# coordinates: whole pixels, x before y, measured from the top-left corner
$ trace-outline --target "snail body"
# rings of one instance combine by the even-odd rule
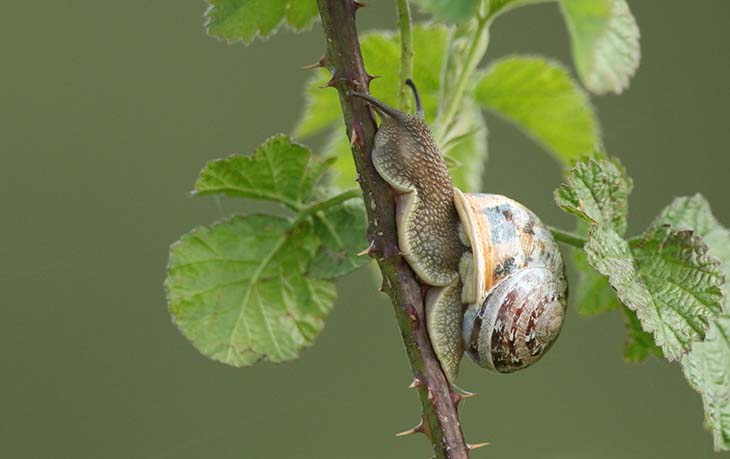
[[[380,115],[382,120],[375,137],[372,161],[380,176],[399,193],[396,202],[396,219],[400,251],[421,281],[429,286],[425,300],[426,327],[434,350],[448,379],[454,382],[464,351],[480,366],[499,373],[509,373],[532,365],[549,349],[559,334],[567,301],[567,285],[561,254],[550,232],[531,211],[515,201],[500,195],[464,193],[454,187],[442,155],[425,122],[417,90],[409,80],[415,96],[417,111],[413,116],[394,109],[367,95],[353,94],[367,101]]]

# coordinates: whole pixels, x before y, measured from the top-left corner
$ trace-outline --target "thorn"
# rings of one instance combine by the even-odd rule
[[[370,243],[368,247],[357,254],[357,256],[361,256],[368,255],[372,253],[375,247],[375,243],[374,241],[370,241]]]
[[[353,4],[355,8],[355,12],[356,11],[361,8],[368,6],[368,4],[357,0],[353,0]]]
[[[371,75],[366,73],[366,78],[368,82],[368,83],[375,79],[380,78],[381,78],[381,75]]]
[[[465,399],[474,397],[478,394],[474,393],[468,392],[454,386],[457,391],[452,391],[451,394],[452,400],[458,409],[459,404]]]
[[[327,56],[323,56],[318,62],[311,64],[303,66],[302,69],[305,70],[313,69],[318,68],[325,68],[329,67],[329,61],[327,58]]]
[[[318,87],[321,89],[322,89],[330,87],[335,87],[336,83],[336,81],[334,77],[332,78],[324,84]]]
[[[433,401],[434,397],[433,391],[432,393],[430,386],[429,388],[428,386],[427,396],[429,400]]]
[[[470,451],[484,447],[490,445],[490,443],[489,442],[485,442],[483,443],[471,444],[467,443],[467,449]]]
[[[397,437],[410,435],[418,433],[425,433],[423,419],[422,417],[418,424],[414,427],[405,431],[397,433],[396,436]]]
[[[352,134],[350,141],[350,145],[351,147],[355,145],[355,144],[359,139],[359,137],[356,130],[353,129]],[[359,179],[359,174],[358,177]]]
[[[408,389],[412,389],[420,387],[423,385],[422,381],[416,377],[417,378],[414,378],[410,385],[409,384]]]

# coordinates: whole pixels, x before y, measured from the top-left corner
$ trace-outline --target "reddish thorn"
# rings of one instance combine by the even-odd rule
[[[356,12],[359,8],[362,8],[368,6],[368,4],[357,0],[353,0],[353,4],[355,8]]]
[[[325,68],[329,67],[329,61],[326,56],[323,56],[318,62],[311,64],[303,66],[302,69],[305,70],[319,68]]]
[[[428,388],[427,395],[428,399],[432,401],[434,399],[434,395],[429,386]]]
[[[336,81],[334,77],[328,81],[324,84],[318,87],[322,89],[330,87],[335,87],[336,83]]]
[[[467,443],[466,445],[468,450],[470,451],[484,447],[490,445],[490,443],[486,442],[482,443],[472,444]]]
[[[366,74],[366,78],[368,82],[369,82],[375,79],[380,78],[381,78],[381,75],[374,75]]]
[[[353,129],[350,141],[350,145],[351,147],[355,145],[355,143],[359,140],[359,136],[356,130]]]
[[[423,418],[422,417],[418,424],[414,427],[405,431],[396,434],[396,437],[404,436],[419,433],[425,433]]]
[[[357,252],[357,256],[361,256],[371,254],[373,251],[375,247],[375,242],[373,241],[371,241],[368,247],[362,251],[358,253]]]
[[[412,389],[417,388],[422,386],[423,384],[420,379],[419,380],[416,376],[414,379],[408,387],[408,389]]]

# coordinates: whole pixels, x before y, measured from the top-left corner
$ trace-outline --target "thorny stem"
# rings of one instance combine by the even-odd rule
[[[487,17],[477,17],[477,26],[472,37],[466,61],[459,77],[453,93],[450,97],[449,103],[443,117],[439,119],[436,127],[435,138],[440,145],[444,140],[449,128],[455,117],[458,110],[462,108],[462,99],[466,90],[471,82],[473,74],[486,51],[487,47],[483,40],[488,40],[488,25],[489,21]]]
[[[577,248],[582,249],[587,242],[586,239],[578,235],[562,230],[552,227],[548,227],[556,241],[572,246]]]
[[[424,431],[428,432],[437,459],[468,459],[468,448],[463,437],[456,406],[460,396],[453,393],[436,357],[426,331],[422,288],[411,269],[398,251],[395,215],[395,193],[375,171],[370,155],[373,145],[376,126],[367,103],[359,98],[347,96],[353,92],[367,92],[371,78],[365,71],[355,22],[355,14],[360,4],[353,0],[317,0],[327,44],[327,51],[324,61],[333,75],[328,85],[338,89],[344,121],[349,138],[369,221],[368,238],[371,243],[370,254],[377,259],[383,278],[383,289],[390,297],[415,379],[423,410]]]
[[[399,102],[400,109],[406,112],[410,112],[411,106],[411,95],[408,87],[405,82],[412,78],[413,68],[413,59],[414,55],[411,13],[409,4],[409,0],[397,0],[398,22],[400,33],[401,56],[400,65]]]

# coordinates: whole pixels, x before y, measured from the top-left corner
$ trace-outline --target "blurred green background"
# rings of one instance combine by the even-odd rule
[[[286,32],[251,47],[227,46],[205,36],[202,26],[203,1],[0,1],[0,182],[2,205],[0,356],[0,448],[1,458],[427,458],[431,451],[423,438],[393,436],[416,422],[419,413],[399,335],[385,296],[374,293],[374,278],[365,269],[339,282],[340,299],[317,343],[293,363],[234,369],[205,359],[176,331],[167,312],[162,285],[169,244],[193,227],[221,217],[213,198],[187,198],[197,173],[206,161],[236,152],[247,153],[273,133],[291,129],[302,107],[301,89],[308,74],[298,68],[319,58],[324,47],[320,27],[300,36]],[[687,386],[678,365],[654,359],[636,367],[622,363],[624,332],[619,313],[583,320],[572,309],[561,339],[540,365],[522,373],[499,377],[465,363],[460,385],[481,394],[463,405],[463,425],[469,440],[493,443],[474,458],[712,458],[710,434],[704,431],[700,397]],[[622,159],[637,184],[631,200],[631,229],[637,233],[675,196],[701,192],[712,202],[716,216],[729,225],[728,185],[729,31],[730,1],[643,0],[630,3],[642,30],[643,63],[626,94],[595,99],[609,151]],[[552,224],[570,226],[573,221],[552,206],[552,190],[560,183],[560,168],[532,142],[505,123],[489,115],[491,157],[486,176],[486,189],[516,197]],[[570,65],[568,37],[555,4],[520,9],[499,19],[493,29],[488,60],[512,52],[543,53]],[[393,1],[373,0],[358,16],[362,29],[395,27]],[[226,199],[226,212],[251,208]]]

